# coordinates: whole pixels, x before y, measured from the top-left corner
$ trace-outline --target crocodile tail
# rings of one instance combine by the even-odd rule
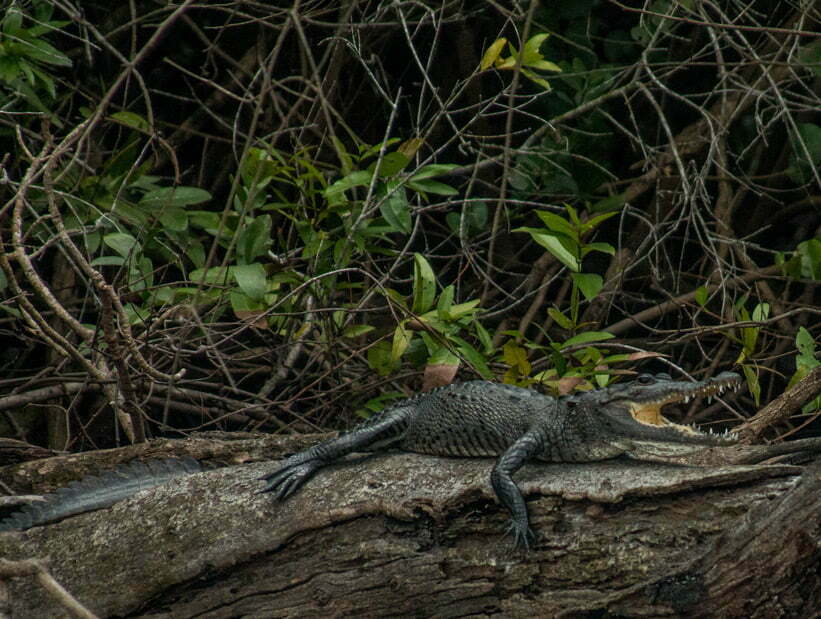
[[[58,520],[74,515],[108,507],[142,490],[162,485],[172,479],[201,471],[201,465],[192,457],[145,461],[133,461],[99,475],[90,476],[74,482],[44,497],[44,501],[30,504],[0,522],[0,532],[26,529]]]

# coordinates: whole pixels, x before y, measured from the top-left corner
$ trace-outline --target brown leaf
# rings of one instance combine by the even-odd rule
[[[422,391],[428,391],[434,388],[450,384],[453,380],[458,370],[459,365],[443,364],[426,365],[424,372]]]

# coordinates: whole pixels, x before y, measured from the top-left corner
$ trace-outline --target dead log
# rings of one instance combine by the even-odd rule
[[[298,494],[281,504],[255,492],[263,485],[257,478],[277,466],[275,462],[254,462],[196,474],[138,494],[110,508],[25,532],[0,535],[0,557],[11,560],[42,559],[58,583],[98,616],[219,617],[465,616],[470,614],[508,616],[655,616],[802,617],[821,606],[819,538],[821,534],[821,492],[818,466],[805,469],[789,465],[690,467],[615,461],[578,465],[529,464],[516,476],[527,498],[538,545],[528,554],[514,551],[504,535],[507,515],[496,503],[488,481],[491,460],[439,458],[412,454],[388,454],[347,462],[320,472]],[[7,580],[9,607],[15,617],[63,617],[66,612],[30,578]],[[257,440],[257,451],[271,450],[272,438]],[[256,453],[249,440],[240,442],[242,454]]]

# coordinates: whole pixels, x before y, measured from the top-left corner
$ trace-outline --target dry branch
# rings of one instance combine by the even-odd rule
[[[790,389],[772,401],[737,429],[747,443],[758,439],[765,429],[786,419],[800,409],[803,404],[821,395],[821,366],[815,368],[806,376]]]

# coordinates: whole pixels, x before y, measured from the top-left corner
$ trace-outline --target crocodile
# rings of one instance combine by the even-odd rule
[[[608,459],[623,454],[643,460],[663,460],[708,446],[734,443],[734,435],[703,433],[691,427],[674,424],[661,415],[661,406],[713,394],[741,385],[739,375],[726,373],[699,383],[675,382],[667,375],[640,375],[636,381],[555,399],[528,389],[484,381],[457,383],[412,397],[381,412],[353,431],[289,457],[277,471],[264,477],[269,483],[262,492],[273,491],[280,500],[294,493],[316,470],[353,451],[377,451],[394,447],[425,454],[450,456],[499,457],[490,481],[500,501],[512,513],[511,530],[517,544],[527,546],[535,539],[529,527],[525,503],[511,476],[530,458],[555,462],[581,462]],[[23,530],[112,505],[144,489],[160,486],[173,478],[201,471],[203,466],[191,457],[126,463],[108,472],[76,481],[0,521],[0,532]]]
[[[132,461],[99,475],[88,476],[59,489],[55,492],[45,496],[43,500],[29,504],[0,522],[0,532],[23,530],[49,523],[82,513],[108,507],[140,491],[164,484],[174,478],[198,472],[202,469],[201,464],[192,457],[151,460],[144,462]]]
[[[662,415],[661,410],[665,405],[722,394],[726,389],[737,390],[741,385],[740,375],[730,372],[698,382],[675,381],[667,374],[641,374],[633,382],[615,384],[606,388],[554,398],[529,389],[486,381],[473,381],[452,384],[419,394],[385,409],[351,431],[288,457],[277,470],[261,478],[267,482],[261,492],[272,492],[280,502],[292,495],[318,470],[353,452],[373,452],[392,448],[435,456],[498,457],[490,475],[490,481],[497,498],[510,514],[508,534],[512,535],[515,546],[528,549],[536,538],[530,527],[525,501],[512,476],[529,460],[552,462],[589,462],[609,459],[624,455],[635,459],[666,462],[708,447],[734,444],[739,439],[732,433],[702,432],[694,427],[673,423]]]

